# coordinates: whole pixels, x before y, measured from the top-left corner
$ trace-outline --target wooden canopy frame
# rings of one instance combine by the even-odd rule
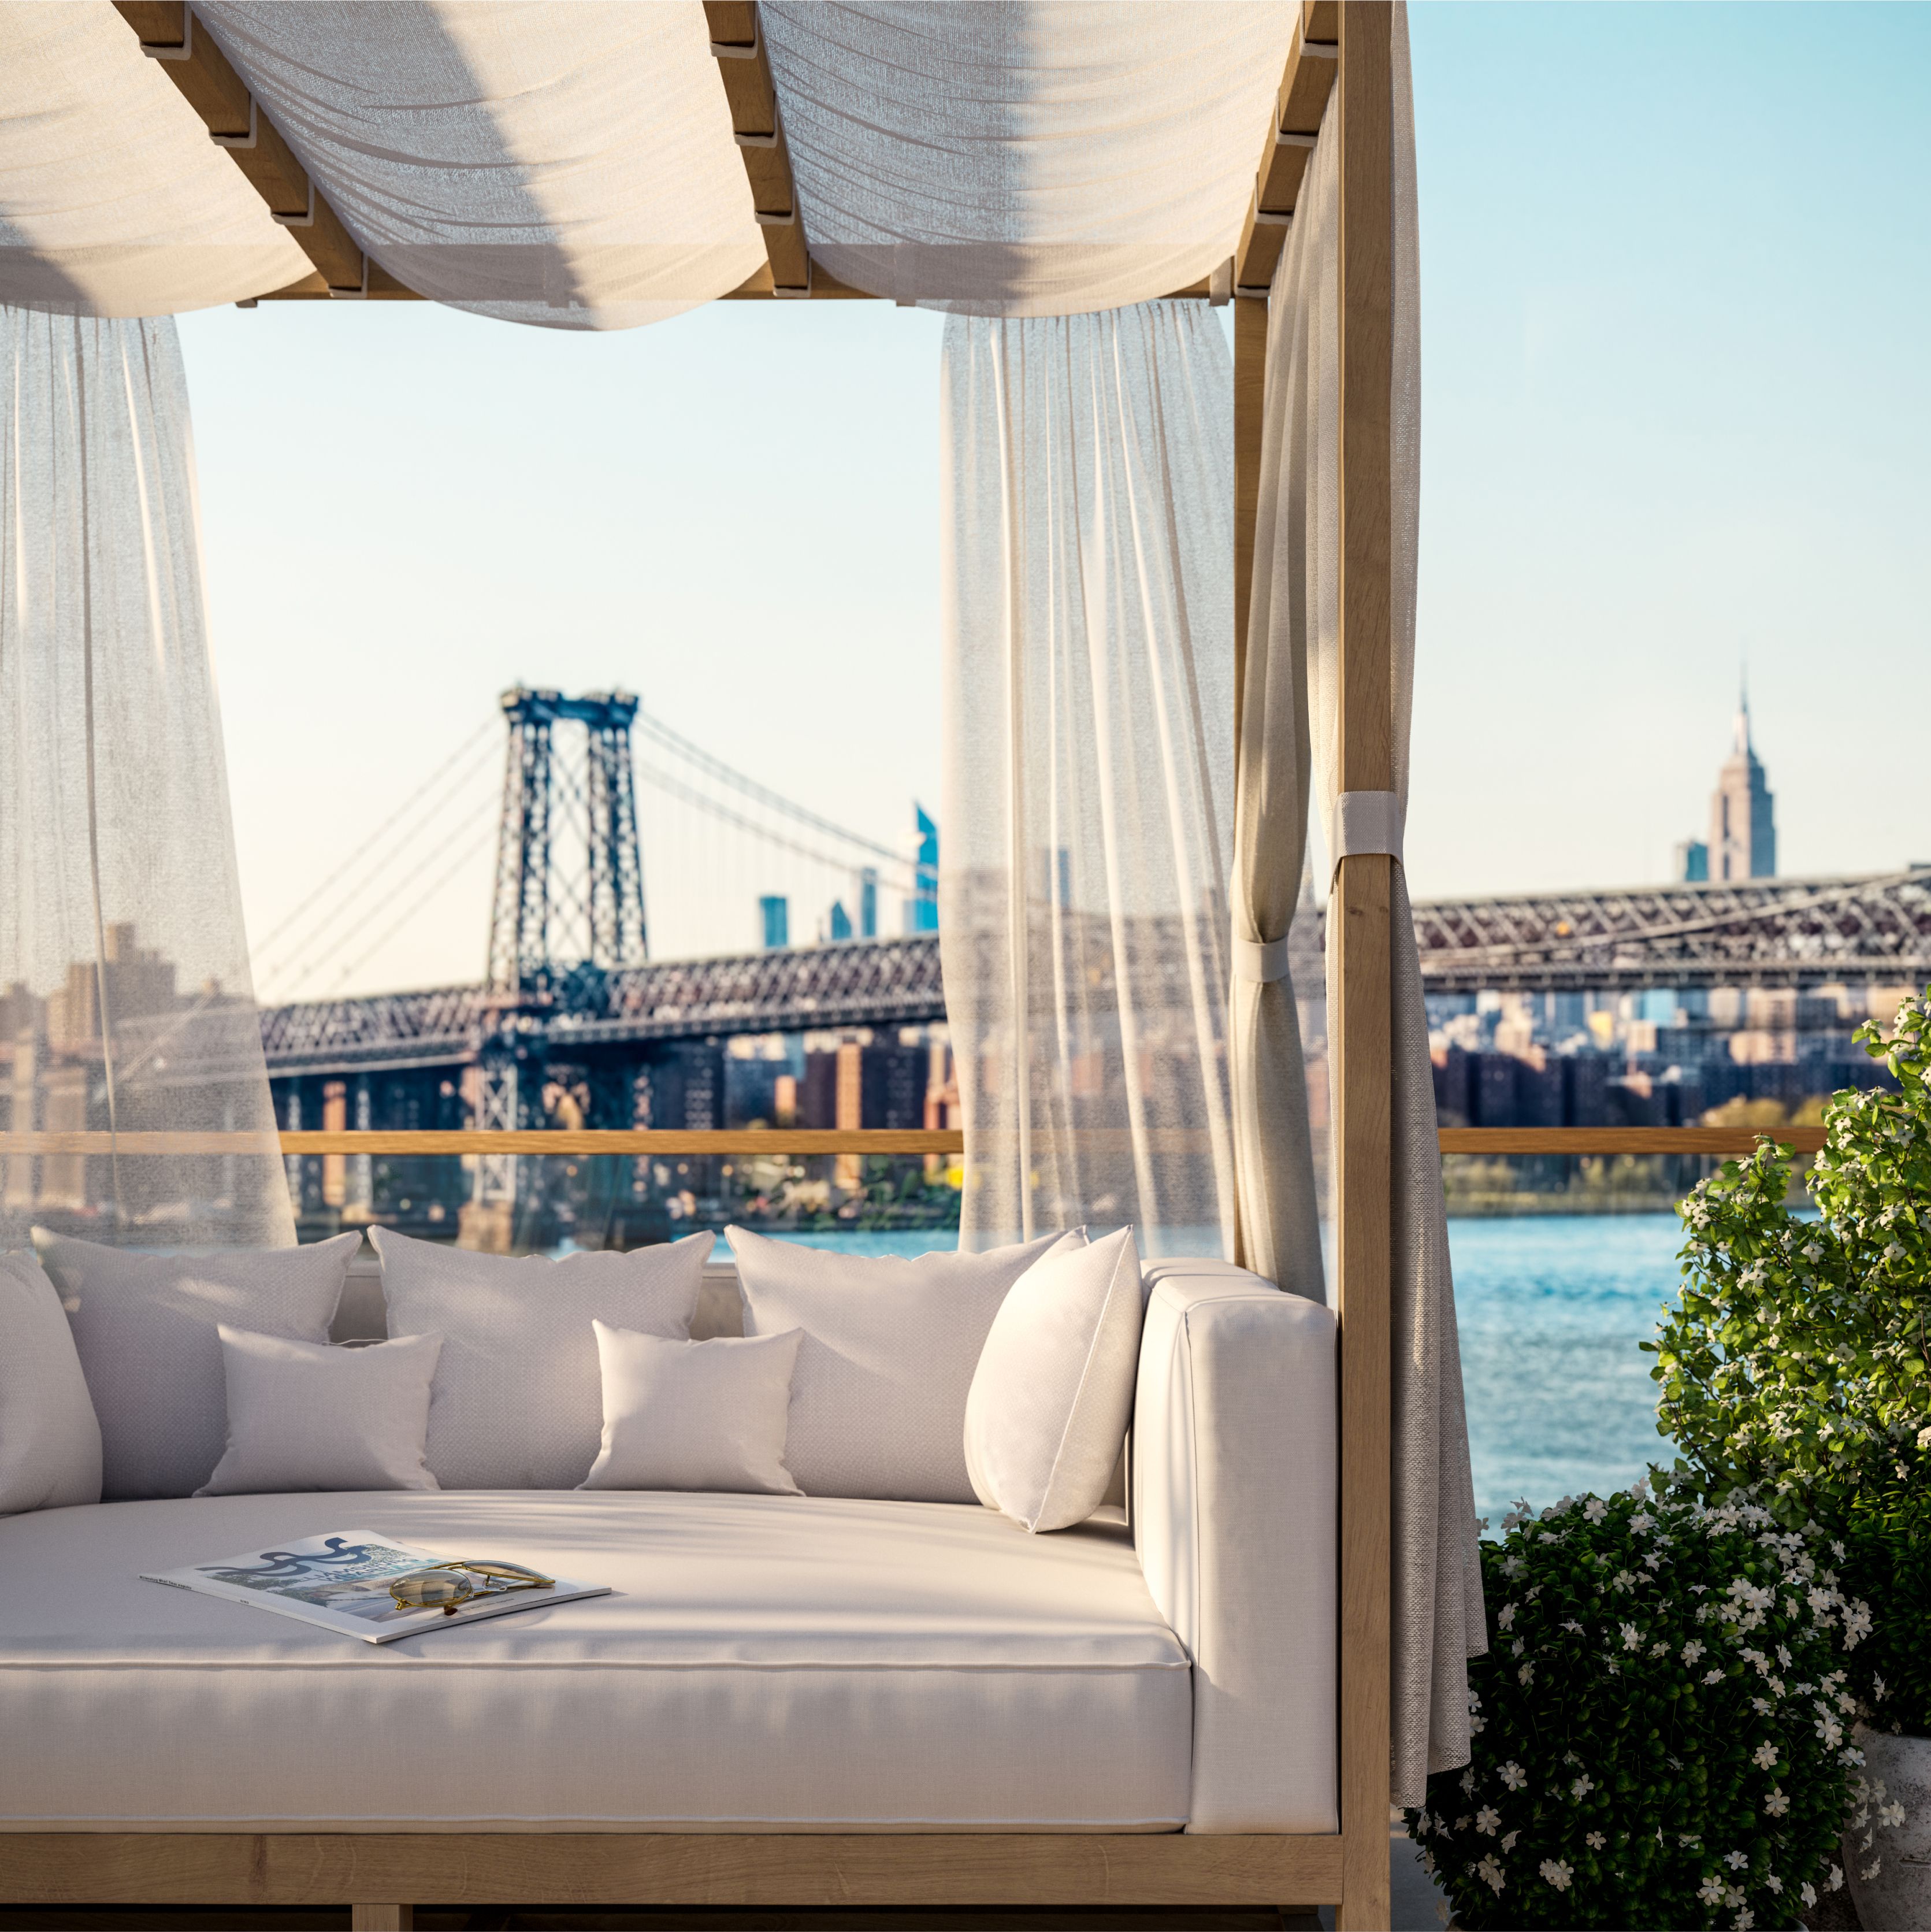
[[[1340,1394],[1339,1832],[1329,1834],[593,1833],[409,1832],[234,1833],[171,1831],[0,1833],[0,1899],[26,1904],[349,1904],[362,1932],[408,1926],[412,1908],[396,1900],[761,1906],[1335,1904],[1343,1932],[1389,1924],[1390,1484],[1391,866],[1386,854],[1344,858],[1330,902],[1338,920],[1339,989],[1331,1020]],[[1235,298],[1236,690],[1243,681],[1260,473],[1269,288],[1314,139],[1336,87],[1341,180],[1341,787],[1390,790],[1393,752],[1392,635],[1393,238],[1392,13],[1387,0],[1304,0],[1231,277]],[[183,0],[115,0],[121,12],[309,256],[313,270],[282,298],[415,298],[364,254]],[[754,0],[705,0],[718,57],[769,260],[736,296],[821,299],[857,296],[811,263]],[[1224,293],[1204,283],[1177,294]]]

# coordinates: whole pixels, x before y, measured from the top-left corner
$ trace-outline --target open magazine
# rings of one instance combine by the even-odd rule
[[[389,1582],[451,1561],[438,1554],[397,1544],[370,1531],[348,1531],[286,1542],[277,1547],[155,1574],[142,1573],[142,1580],[247,1604],[375,1643],[578,1598],[610,1594],[610,1586],[555,1578],[550,1588],[486,1593],[484,1587],[448,1614],[438,1606],[403,1607],[390,1592]]]

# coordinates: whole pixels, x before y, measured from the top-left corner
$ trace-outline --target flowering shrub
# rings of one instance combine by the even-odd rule
[[[1639,1484],[1627,1495],[1564,1502],[1535,1519],[1524,1512],[1505,1519],[1506,1538],[1481,1550],[1492,1648],[1469,1665],[1474,1738],[1471,1766],[1430,1778],[1426,1803],[1408,1822],[1465,1928],[1786,1927],[1843,1877],[1835,1859],[1848,1804],[1847,1774],[1862,1761],[1846,1734],[1853,1708],[1843,1656],[1867,1634],[1868,1612],[1842,1594],[1816,1534],[1786,1528],[1747,1500],[1708,1508],[1684,1490]]]
[[[1850,1552],[1842,1564],[1847,1586],[1871,1604],[1881,1631],[1857,1683],[1878,1721],[1931,1731],[1931,1594],[1924,1586],[1931,1558],[1931,1507],[1921,1500],[1931,1478],[1931,997],[1906,1002],[1888,1040],[1867,1024],[1858,1037],[1898,1078],[1899,1090],[1839,1093],[1826,1108],[1827,1143],[1807,1183],[1820,1218],[1799,1220],[1786,1209],[1790,1151],[1764,1140],[1750,1160],[1727,1164],[1684,1202],[1684,1289],[1654,1342],[1660,1431],[1674,1437],[1712,1499],[1752,1485],[1784,1522],[1822,1521]]]

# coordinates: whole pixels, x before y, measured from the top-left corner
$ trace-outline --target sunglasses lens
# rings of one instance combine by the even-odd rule
[[[391,1593],[398,1602],[409,1607],[443,1606],[461,1600],[472,1594],[472,1586],[460,1576],[448,1574],[427,1574],[398,1579],[390,1585]]]
[[[538,1572],[512,1563],[493,1562],[482,1562],[466,1563],[463,1568],[487,1579],[519,1582],[547,1583],[550,1580]]]

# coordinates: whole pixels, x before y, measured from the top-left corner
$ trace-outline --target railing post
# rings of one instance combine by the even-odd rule
[[[1363,854],[1340,860],[1332,898],[1336,981],[1333,1037],[1337,1309],[1340,1326],[1341,1442],[1340,1804],[1344,1868],[1339,1932],[1360,1932],[1389,1924],[1390,1497],[1391,858]],[[1339,788],[1343,790],[1390,790],[1393,784],[1392,626],[1393,278],[1391,9],[1384,0],[1352,0],[1340,12],[1340,476]]]

